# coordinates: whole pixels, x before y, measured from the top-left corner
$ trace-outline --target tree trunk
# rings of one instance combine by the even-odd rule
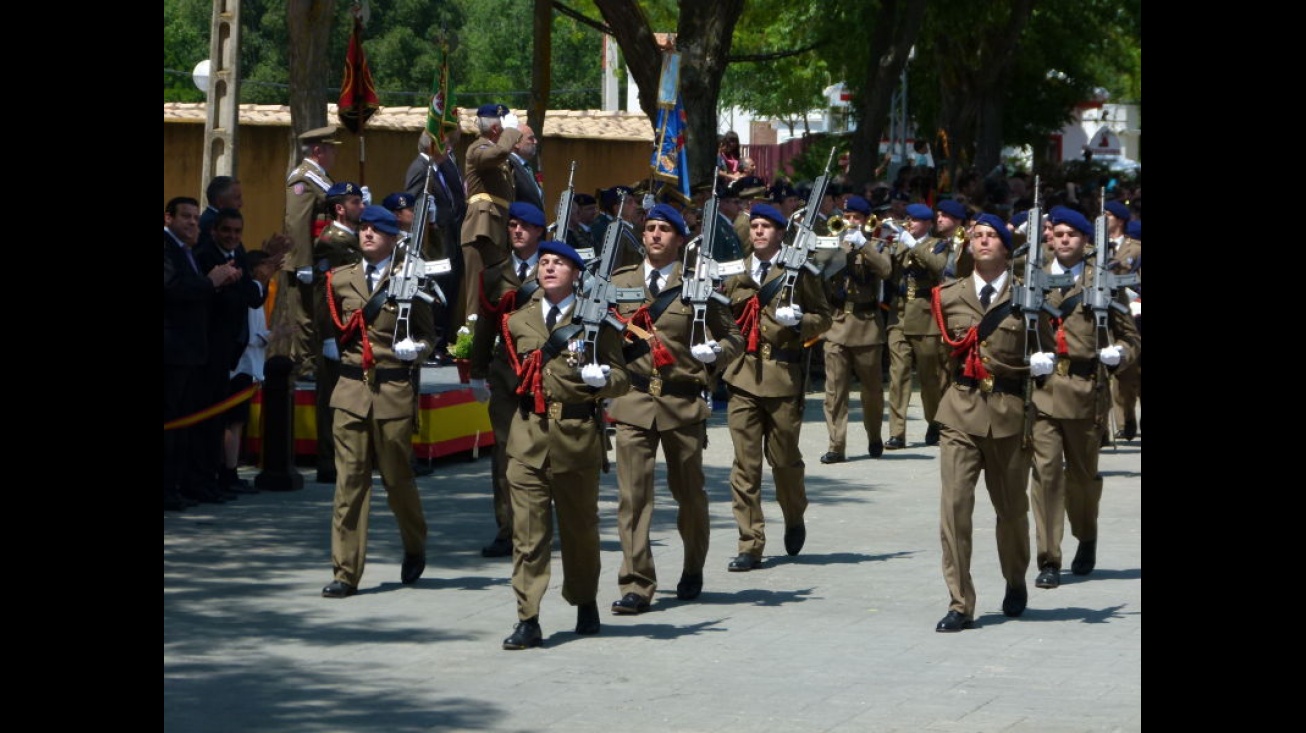
[[[924,18],[926,0],[884,0],[874,21],[870,58],[879,60],[868,68],[864,89],[868,92],[858,97],[858,126],[852,137],[848,179],[854,182],[868,182],[873,180],[875,171],[880,161],[879,146],[894,93],[898,86],[912,47],[918,37]]]
[[[538,139],[542,139],[551,88],[551,67],[552,45],[551,41],[552,13],[552,0],[535,0],[534,9],[534,35],[532,73],[528,120]],[[543,173],[544,168],[538,147],[534,169]]]
[[[290,157],[287,168],[287,173],[300,163],[298,135],[306,131],[327,125],[327,94],[322,80],[328,77],[328,56],[329,40],[337,4],[331,0],[288,0],[286,11],[289,46],[288,52],[291,123],[289,145]]]

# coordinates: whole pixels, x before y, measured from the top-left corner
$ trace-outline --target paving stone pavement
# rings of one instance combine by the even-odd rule
[[[616,473],[603,474],[600,497],[603,580],[600,587],[601,635],[585,638],[574,634],[575,611],[560,598],[561,567],[555,546],[552,581],[541,608],[545,648],[514,652],[500,649],[516,619],[509,558],[484,559],[478,551],[493,535],[488,455],[439,458],[432,474],[418,479],[430,530],[426,575],[412,587],[398,582],[402,547],[377,478],[366,572],[358,595],[344,600],[323,599],[319,589],[331,580],[330,535],[332,487],[315,484],[307,467],[302,491],[245,495],[237,501],[164,514],[164,729],[170,733],[276,733],[464,731],[783,732],[1062,733],[1141,730],[1141,438],[1103,450],[1100,469],[1105,478],[1097,569],[1083,578],[1064,571],[1060,589],[1038,590],[1029,571],[1029,608],[1021,618],[1004,617],[991,505],[981,485],[976,496],[973,572],[978,590],[978,629],[939,634],[933,627],[948,609],[938,534],[938,449],[926,447],[918,393],[912,397],[907,448],[874,460],[852,449],[866,444],[857,397],[853,396],[848,462],[826,466],[816,460],[827,450],[820,393],[808,393],[801,443],[807,461],[808,541],[798,557],[783,554],[783,525],[768,471],[763,487],[769,542],[764,567],[744,574],[725,571],[737,548],[728,487],[732,448],[722,408],[711,417],[705,461],[713,527],[703,595],[690,603],[674,598],[682,558],[673,505],[660,466],[653,549],[663,584],[646,614],[616,617],[606,610],[617,597]],[[1068,563],[1077,546],[1068,529],[1063,548]]]

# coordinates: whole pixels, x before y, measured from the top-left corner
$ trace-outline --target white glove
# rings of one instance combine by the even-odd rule
[[[691,348],[691,355],[696,359],[703,363],[708,364],[715,362],[721,350],[719,343],[715,340],[710,340],[702,344],[693,345]]]
[[[581,376],[586,385],[596,388],[600,388],[607,384],[610,370],[610,366],[590,363],[583,366],[581,370]]]
[[[340,361],[340,353],[336,339],[331,338],[324,340],[322,349],[324,357],[331,361]]]
[[[313,281],[313,270],[311,266],[298,268],[295,272],[296,279],[303,284],[311,284]]]
[[[1122,356],[1122,349],[1116,345],[1111,345],[1101,349],[1098,353],[1099,360],[1104,364],[1108,366],[1115,366],[1120,363]]]
[[[801,306],[796,304],[792,306],[783,306],[777,309],[775,317],[777,321],[784,326],[794,326],[800,324],[802,313]]]
[[[478,379],[474,378],[470,380],[469,385],[475,399],[481,403],[486,403],[490,398],[490,391],[484,379]]]
[[[1048,352],[1036,352],[1030,356],[1029,367],[1030,365],[1030,374],[1035,377],[1048,375],[1053,372],[1056,359],[1056,354]]]
[[[517,117],[514,113],[510,112],[502,117],[501,118],[501,126],[505,129],[519,129],[519,121]]]
[[[845,236],[845,241],[851,245],[856,250],[858,250],[865,246],[867,241],[866,238],[860,229],[850,233]]]
[[[418,357],[421,346],[421,342],[415,342],[410,338],[406,338],[394,344],[393,349],[395,357],[403,361],[413,361]]]
[[[897,241],[909,249],[911,249],[917,244],[917,241],[910,231],[905,230],[901,232]]]
[[[1141,316],[1141,299],[1130,301],[1129,308],[1132,316],[1137,317]]]
[[[369,186],[364,185],[360,187],[361,189],[361,195],[363,206],[370,206],[372,203],[372,196]]]

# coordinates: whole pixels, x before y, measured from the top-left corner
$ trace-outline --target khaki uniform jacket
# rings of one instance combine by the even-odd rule
[[[469,374],[471,378],[487,380],[493,391],[505,390],[505,394],[517,388],[518,378],[509,361],[502,340],[502,324],[512,313],[493,313],[482,310],[474,325]],[[482,271],[482,291],[485,299],[493,306],[497,306],[501,297],[508,292],[519,290],[523,284],[518,278],[513,266],[513,259],[511,257]],[[528,283],[536,284],[532,273],[528,275]],[[525,304],[518,302],[517,307]]]
[[[327,216],[326,192],[335,182],[315,162],[305,159],[288,176],[287,181],[284,229],[293,246],[284,261],[282,270],[290,272],[313,265],[312,251],[314,243],[312,233],[314,223],[318,218]]]
[[[829,281],[833,309],[832,324],[824,336],[826,341],[848,347],[883,345],[887,340],[886,315],[880,304],[881,285],[891,274],[893,265],[888,250],[877,252],[875,243],[870,242],[854,253],[849,251],[849,246],[845,242],[840,246],[848,255],[847,266]]]
[[[626,330],[625,355],[628,373],[648,379],[658,377],[666,384],[691,385],[710,390],[715,383],[714,366],[733,360],[742,349],[743,343],[729,308],[711,299],[706,309],[707,337],[700,334],[692,338],[718,340],[722,350],[715,363],[708,365],[693,357],[690,351],[694,306],[676,297],[654,323],[656,336],[675,358],[674,363],[660,368],[654,368],[651,345],[631,329]],[[669,430],[705,421],[711,412],[708,402],[696,396],[663,394],[659,396],[634,389],[611,402],[609,414],[613,420],[645,429]],[[639,307],[651,304],[657,299],[647,292],[643,263],[613,272],[613,284],[620,288],[645,288],[645,300],[641,303],[619,303],[617,307],[622,319],[629,320]],[[663,287],[663,291],[682,285],[682,263],[677,262]]]
[[[901,324],[903,335],[910,336],[938,335],[940,331],[931,310],[931,292],[934,287],[945,282],[944,271],[950,255],[950,242],[931,236],[909,249],[900,244],[895,244],[894,258],[892,323]]]
[[[361,262],[362,256],[357,235],[331,223],[326,227],[314,244],[312,258],[314,263],[314,309],[313,316],[314,330],[319,342],[334,336],[335,330],[326,302],[325,273],[342,266]],[[346,315],[342,314],[342,322]]]
[[[520,130],[509,128],[503,131],[497,142],[482,138],[473,143],[467,152],[465,164],[465,182],[468,201],[461,234],[461,244],[473,244],[479,236],[486,238],[502,248],[507,248],[507,208],[515,199],[515,185],[508,155],[521,137]],[[501,205],[478,195],[486,194],[508,203]]]
[[[595,468],[602,463],[604,447],[603,426],[597,424],[595,417],[551,419],[546,415],[535,414],[532,409],[519,409],[514,415],[506,448],[506,455],[534,469],[549,467],[556,472],[570,472]],[[567,405],[583,404],[594,405],[602,399],[617,397],[627,392],[629,384],[621,349],[621,335],[608,325],[600,329],[596,343],[597,363],[609,365],[608,381],[602,388],[594,389],[585,384],[580,375],[580,367],[569,364],[566,349],[543,366],[542,385],[547,403],[557,402]],[[508,326],[518,358],[522,360],[546,343],[550,334],[544,329],[543,294],[541,289],[535,293],[530,302],[510,316]],[[572,312],[555,324],[555,330],[570,324],[575,310],[573,305]],[[523,405],[533,408],[533,395],[522,395]]]
[[[777,361],[766,356],[779,349],[797,355],[803,352],[804,342],[824,334],[832,324],[832,311],[820,278],[804,271],[796,279],[794,300],[803,311],[798,328],[783,326],[775,320],[776,310],[789,302],[781,291],[760,309],[758,325],[758,352],[750,354],[744,351],[734,360],[722,366],[722,377],[729,385],[760,397],[782,397],[799,395],[804,388],[803,367],[805,360],[801,357],[786,361]],[[749,271],[728,277],[723,285],[723,292],[730,299],[732,312],[737,323],[748,302],[761,288]],[[784,268],[774,264],[767,275],[767,282],[785,276]],[[740,332],[746,349],[749,334]]]
[[[986,393],[978,386],[965,386],[952,378],[942,397],[934,420],[972,435],[997,439],[1021,434],[1024,426],[1024,392],[1013,394],[996,392]],[[1004,309],[1008,313],[989,336],[976,347],[987,370],[996,379],[1027,379],[1029,371],[1026,361],[1025,327],[1022,315],[1010,309],[1013,278],[1009,276],[1003,289],[992,298],[990,309]],[[935,292],[944,317],[948,336],[955,341],[964,338],[972,326],[977,326],[985,314],[971,277],[944,284]],[[963,368],[963,359],[949,355],[947,365],[948,373],[956,377]],[[1040,343],[1051,343],[1052,334],[1045,318],[1040,318]],[[944,349],[950,354],[952,349],[945,344]]]
[[[1063,314],[1061,324],[1069,356],[1057,354],[1057,367],[1052,374],[1037,380],[1042,382],[1034,392],[1033,401],[1039,412],[1056,419],[1086,419],[1105,418],[1110,402],[1110,393],[1107,385],[1108,373],[1125,369],[1136,362],[1141,353],[1141,339],[1132,317],[1111,309],[1108,318],[1109,335],[1098,334],[1094,311],[1084,302],[1085,284],[1091,284],[1094,273],[1093,263],[1086,262],[1081,278],[1063,294],[1056,288],[1045,295],[1047,304],[1060,308],[1063,302],[1080,295],[1080,301],[1070,313]],[[1122,347],[1122,361],[1114,367],[1106,367],[1098,362],[1098,350],[1112,344]],[[1076,376],[1065,371],[1071,364],[1092,363],[1095,368],[1090,376]],[[1044,341],[1044,349],[1056,350],[1056,341]],[[1128,305],[1122,290],[1117,296],[1120,303]],[[1050,263],[1044,270],[1050,272]]]
[[[433,310],[416,299],[409,313],[411,339],[425,343],[415,361],[398,360],[393,351],[397,323],[398,307],[393,300],[388,299],[366,331],[375,361],[373,369],[408,369],[410,377],[405,379],[377,379],[375,384],[341,376],[331,396],[329,407],[343,410],[360,418],[393,419],[415,416],[419,369],[435,342]],[[364,267],[360,262],[333,269],[332,295],[342,323],[347,322],[353,312],[362,308],[372,298],[367,292]],[[361,337],[355,333],[346,342],[332,323],[324,333],[336,338],[341,356],[341,364],[362,368],[363,347]],[[387,271],[377,285],[378,289],[386,285],[390,279]]]
[[[1111,255],[1108,262],[1108,266],[1111,271],[1117,274],[1137,273],[1141,284],[1141,240],[1125,237],[1122,242]]]

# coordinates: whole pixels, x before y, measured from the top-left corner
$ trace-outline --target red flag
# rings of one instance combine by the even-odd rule
[[[377,111],[379,104],[361,41],[362,23],[360,16],[355,15],[354,24],[349,43],[346,60],[345,69],[338,106],[338,115],[342,124],[355,134],[359,133],[373,114]]]

